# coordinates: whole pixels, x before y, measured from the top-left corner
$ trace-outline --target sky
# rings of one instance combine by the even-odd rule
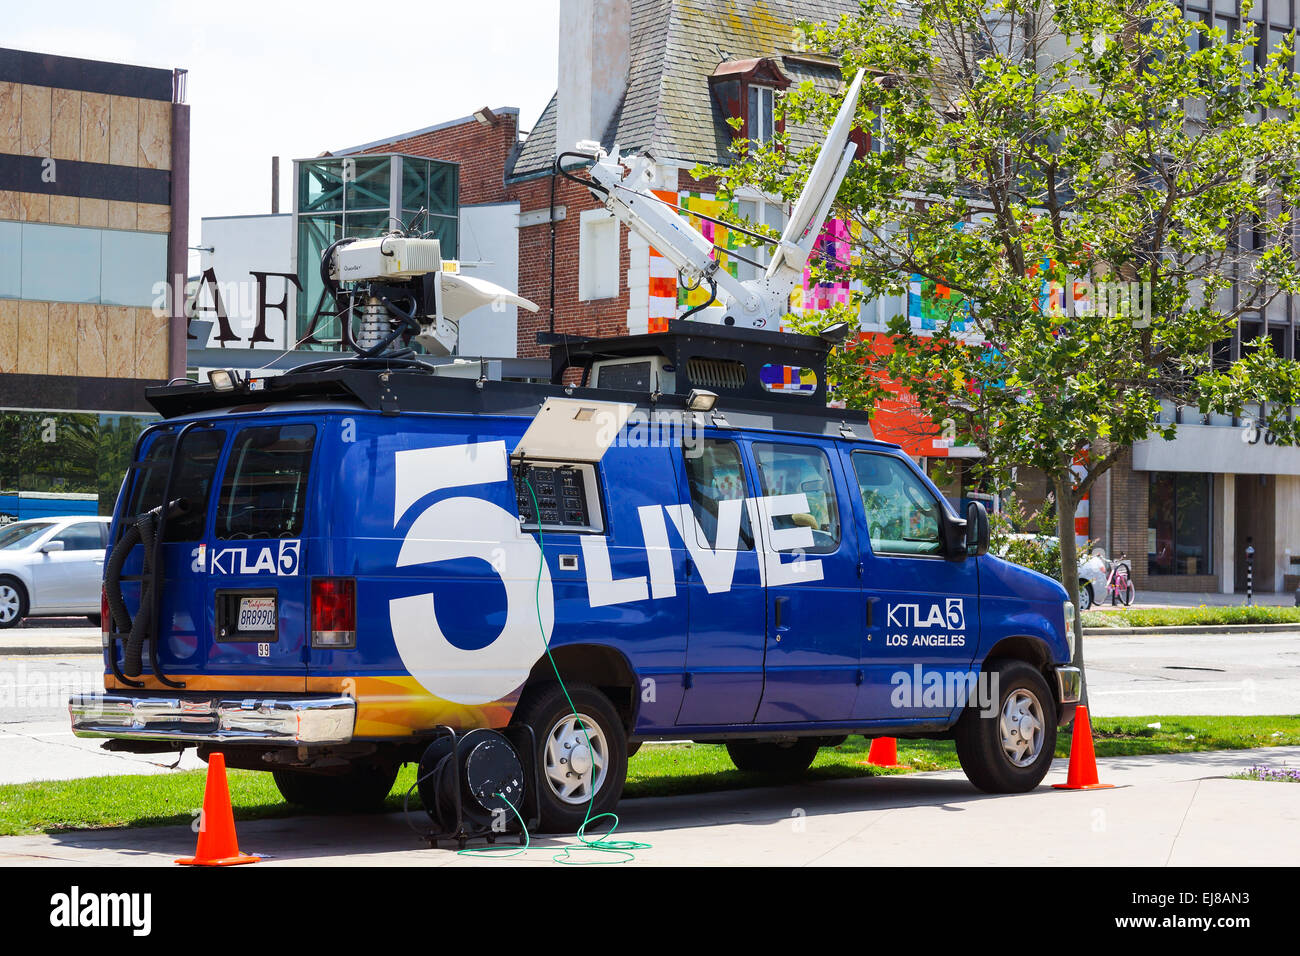
[[[292,162],[468,115],[481,107],[519,107],[521,128],[529,130],[550,98],[556,83],[559,0],[421,0],[395,5],[319,0],[309,3],[231,0],[201,4],[144,0],[61,0],[55,3],[6,3],[0,34],[1,47],[189,71],[185,98],[191,107],[191,247],[199,244],[201,217],[270,212],[271,156],[281,156],[281,212],[292,211]]]

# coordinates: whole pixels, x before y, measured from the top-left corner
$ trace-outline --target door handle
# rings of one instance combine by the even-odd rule
[[[776,597],[774,603],[774,623],[776,628],[780,628],[783,623],[783,610],[789,599],[788,597]]]
[[[881,599],[876,596],[869,596],[866,601],[866,625],[868,629],[874,627],[874,606]]]

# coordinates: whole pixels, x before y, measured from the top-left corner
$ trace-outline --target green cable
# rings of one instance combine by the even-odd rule
[[[609,840],[620,824],[616,813],[607,812],[593,816],[595,789],[595,769],[593,760],[592,775],[592,790],[585,818],[576,835],[586,851],[618,855],[622,858],[582,862],[570,859],[572,848],[567,848],[552,857],[553,861],[566,865],[604,865],[634,861],[635,855],[630,851],[653,848],[651,844],[628,840]],[[535,590],[535,605],[540,634],[544,649],[566,700],[582,734],[589,753],[594,753],[587,730],[566,687],[550,648],[541,611],[540,597],[542,574],[545,567],[544,540],[540,517],[540,509],[530,480],[525,476],[525,484],[528,489],[537,521],[539,560]],[[614,824],[599,838],[591,839],[584,834],[588,825],[605,817],[611,818]]]
[[[653,848],[652,844],[629,840],[613,840],[609,839],[621,823],[617,814],[610,812],[593,815],[595,791],[594,760],[592,772],[593,786],[585,817],[576,834],[583,846],[577,850],[616,855],[618,859],[577,860],[570,858],[575,848],[569,847],[552,856],[552,860],[563,865],[607,865],[635,861],[634,851]],[[544,536],[541,526],[539,505],[530,481],[526,476],[524,481],[532,500],[534,514],[538,519],[539,562],[535,587],[535,608],[544,649],[566,700],[582,734],[589,753],[593,752],[587,730],[562,678],[557,664],[550,649],[542,616],[540,598],[542,575],[545,567]],[[500,797],[509,805],[519,821],[525,837],[525,846],[512,850],[506,847],[469,848],[458,851],[458,855],[503,858],[512,858],[528,852],[531,847],[531,838],[524,820],[513,803],[499,793],[494,795]],[[588,838],[585,832],[588,825],[607,816],[614,821],[610,829],[597,838]]]
[[[457,855],[470,856],[482,856],[492,858],[510,858],[524,854],[531,848],[531,838],[525,822],[518,810],[510,800],[500,793],[494,793],[493,795],[503,800],[511,809],[520,823],[525,839],[523,846],[513,850],[507,847],[497,846],[460,849]]]

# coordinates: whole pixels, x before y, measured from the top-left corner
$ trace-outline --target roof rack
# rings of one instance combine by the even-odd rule
[[[391,415],[410,412],[533,417],[548,397],[569,397],[630,403],[645,411],[687,413],[689,392],[702,387],[719,395],[714,409],[706,415],[716,425],[871,439],[868,412],[826,408],[825,358],[834,342],[824,337],[744,330],[687,321],[670,323],[668,333],[601,339],[563,335],[548,337],[552,352],[553,381],[549,384],[451,377],[436,374],[436,367],[415,359],[360,359],[342,355],[277,375],[241,381],[236,388],[219,390],[204,382],[146,388],[146,399],[166,419],[221,411],[246,412],[266,411],[289,401],[353,405]],[[745,378],[715,388],[690,380],[689,373],[673,375],[663,386],[605,388],[563,383],[568,370],[611,359],[635,359],[639,356],[659,357],[688,371],[693,360],[738,362]],[[803,381],[799,392],[765,389],[762,378],[774,368],[805,370],[816,378]]]
[[[841,337],[828,331],[826,337],[747,329],[688,320],[671,320],[666,332],[607,338],[599,338],[542,332],[537,335],[538,344],[551,346],[552,383],[561,384],[570,368],[582,369],[582,384],[600,386],[600,381],[591,382],[593,365],[611,360],[662,357],[673,374],[649,383],[651,391],[687,395],[694,387],[760,402],[798,403],[825,407],[827,400],[826,366],[828,353]]]

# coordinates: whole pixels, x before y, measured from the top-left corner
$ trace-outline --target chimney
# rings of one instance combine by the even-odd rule
[[[556,153],[572,149],[581,140],[601,140],[610,124],[625,92],[629,71],[630,25],[629,0],[560,0],[560,21]]]

